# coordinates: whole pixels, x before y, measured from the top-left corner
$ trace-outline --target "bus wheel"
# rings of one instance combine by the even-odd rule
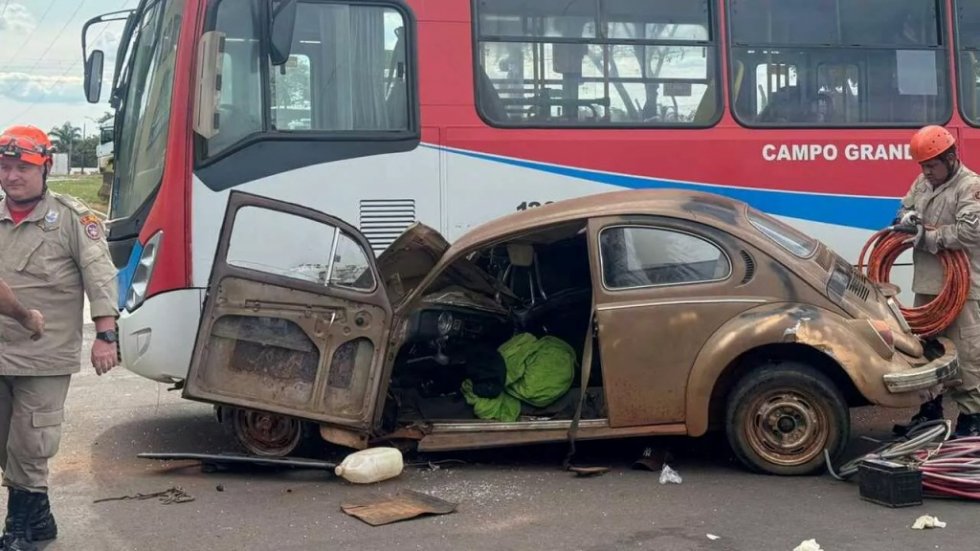
[[[221,413],[222,421],[243,449],[254,455],[269,457],[281,457],[303,454],[308,451],[312,440],[308,424],[298,419],[273,413],[236,408],[228,408]]]
[[[850,426],[849,410],[843,397],[832,381],[822,373],[808,366],[793,362],[783,362],[753,371],[739,381],[729,398],[726,419],[726,432],[733,451],[740,461],[754,471],[780,475],[800,475],[812,473],[824,467],[824,450],[828,451],[832,461],[842,452],[849,438]]]

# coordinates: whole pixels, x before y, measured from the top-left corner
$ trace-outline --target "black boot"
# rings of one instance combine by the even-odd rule
[[[942,404],[943,396],[941,395],[932,400],[924,403],[920,407],[918,413],[913,416],[908,424],[904,425],[897,424],[892,428],[895,435],[902,436],[906,435],[911,428],[919,424],[929,421],[944,419],[943,405]]]
[[[980,436],[980,414],[961,414],[958,416],[956,428],[952,438],[975,437]]]
[[[4,533],[0,542],[0,551],[37,551],[37,547],[28,539],[28,527],[30,514],[36,507],[37,500],[36,496],[41,495],[14,488],[8,488],[8,497],[7,514]]]
[[[34,511],[32,512],[29,523],[29,534],[30,540],[36,542],[56,539],[58,531],[55,519],[50,508],[50,502],[47,494],[39,494]]]

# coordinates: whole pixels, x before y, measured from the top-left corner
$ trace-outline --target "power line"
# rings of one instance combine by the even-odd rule
[[[37,30],[41,28],[43,22],[58,0],[52,0],[46,9],[40,17],[35,27],[21,43],[17,50],[11,56],[8,60],[8,62],[4,67],[0,68],[0,73],[2,73],[9,68],[9,63],[17,59],[17,57],[23,50],[37,31]]]
[[[5,127],[9,124],[20,119],[40,103],[40,101],[38,100],[31,103],[15,115],[9,118],[2,124],[0,124],[0,128]],[[69,73],[76,69],[80,60],[76,58],[74,62],[53,82],[47,85],[52,88],[62,83]],[[94,43],[105,33],[108,27],[104,27],[96,36],[92,43]],[[12,91],[13,87],[10,88]]]
[[[37,63],[25,72],[31,73],[50,51],[58,40],[64,33],[68,26],[72,23],[74,18],[85,4],[87,0],[81,0],[60,30],[56,33],[54,38],[40,55]],[[5,95],[15,88],[12,86],[0,92],[0,95]]]
[[[31,103],[15,115],[9,118],[2,124],[0,124],[0,128],[5,127],[12,122],[18,120],[38,105],[40,102],[39,100]],[[80,60],[76,59],[74,63],[70,66],[52,83],[48,86],[54,87],[61,83],[69,73],[77,67]],[[92,42],[93,44],[97,43],[99,38],[108,30],[108,26],[104,26],[102,30],[96,35]],[[124,9],[130,4],[132,0],[124,0],[120,9]],[[4,92],[0,92],[1,96],[13,89],[13,86]],[[82,0],[80,6],[87,0]],[[59,33],[59,35],[64,31],[64,27]],[[69,17],[69,22],[72,20]]]

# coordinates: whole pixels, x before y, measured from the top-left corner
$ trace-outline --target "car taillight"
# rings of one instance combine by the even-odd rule
[[[868,320],[874,330],[889,347],[894,347],[895,342],[895,338],[891,328],[887,323],[881,320]]]
[[[146,297],[146,292],[152,275],[160,244],[162,237],[162,232],[157,232],[148,240],[143,249],[135,270],[129,287],[127,291],[127,296],[125,304],[126,309],[131,312],[138,308],[142,304]]]

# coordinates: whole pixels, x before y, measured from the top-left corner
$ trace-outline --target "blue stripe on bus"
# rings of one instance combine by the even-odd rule
[[[118,271],[117,276],[118,290],[119,294],[118,299],[118,306],[120,310],[124,309],[130,285],[142,254],[143,247],[141,243],[136,242],[126,265]]]
[[[443,149],[448,152],[461,155],[564,176],[632,189],[663,188],[681,189],[719,194],[744,202],[770,214],[830,224],[873,230],[877,230],[891,223],[901,201],[896,198],[863,197],[842,195],[828,195],[812,193],[733,187],[679,182],[661,179],[617,174],[501,157],[475,152]]]

